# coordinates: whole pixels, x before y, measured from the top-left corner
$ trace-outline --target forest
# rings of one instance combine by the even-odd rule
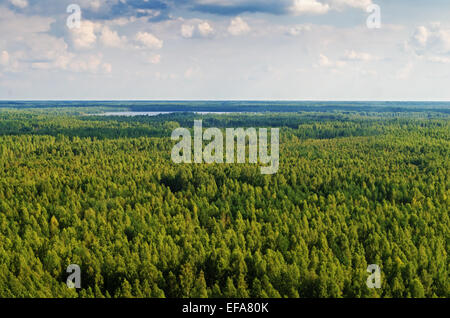
[[[64,107],[18,106],[0,108],[0,297],[94,297],[229,298],[304,298],[357,298],[450,297],[449,262],[450,236],[450,115],[446,107],[401,109],[377,107],[369,111],[353,108],[321,110],[319,106],[284,112],[239,113],[202,115],[186,111],[166,115],[123,117],[94,115],[106,109],[98,106],[80,107],[70,104]],[[192,128],[195,119],[203,120],[203,128],[251,127],[280,129],[279,171],[272,175],[262,175],[257,164],[176,164],[171,161],[171,132],[178,127]],[[71,289],[66,286],[67,266],[77,263],[81,269],[81,289]],[[381,269],[381,288],[370,289],[366,285],[368,264],[378,264]]]

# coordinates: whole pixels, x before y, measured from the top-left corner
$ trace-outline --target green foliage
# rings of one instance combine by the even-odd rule
[[[51,115],[41,111],[10,111],[0,112],[0,297],[449,297],[450,197],[450,127],[448,118],[428,118],[413,115],[307,114],[213,115],[203,116],[204,126],[231,127],[281,127],[280,168],[276,175],[261,175],[258,166],[248,164],[178,165],[171,163],[170,154],[173,143],[169,137],[175,126],[190,127],[198,115],[184,114],[150,117],[122,118],[83,116],[66,112]],[[77,291],[66,288],[66,266],[79,263],[82,273],[82,289]],[[380,264],[382,271],[382,288],[376,291],[366,288],[367,264]]]

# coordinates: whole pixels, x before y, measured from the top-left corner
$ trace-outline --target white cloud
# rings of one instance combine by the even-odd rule
[[[161,15],[161,11],[160,10],[148,9],[137,9],[136,12],[139,15],[151,18],[155,18]],[[149,0],[145,1],[148,2]]]
[[[8,59],[8,64],[5,66],[8,71],[13,72],[26,72],[29,68],[36,69],[36,68],[43,69],[43,68],[50,69],[61,68],[59,64],[61,60],[68,57],[68,47],[63,38],[57,38],[45,33],[38,33],[33,36],[27,37],[23,39],[23,42],[17,42],[18,45],[16,50],[8,52],[8,55],[2,53],[4,62]]]
[[[335,62],[330,59],[325,55],[323,54],[319,54],[319,59],[317,64],[315,65],[316,67],[333,68],[333,69],[345,67],[346,63],[342,61],[337,61]]]
[[[450,64],[450,57],[434,56],[430,56],[428,59],[428,61],[435,63],[448,64]]]
[[[427,26],[421,26],[417,27],[412,35],[405,45],[406,50],[413,53],[413,55],[417,58],[427,62],[445,64],[450,64],[450,28],[444,27],[438,21],[437,23],[433,23]],[[403,79],[407,79],[412,69],[412,65],[410,70],[407,66],[405,69],[398,72],[397,78]]]
[[[439,23],[434,23],[427,27],[425,26],[421,26],[417,27],[414,33],[408,41],[407,46],[413,49],[417,55],[424,55],[428,53],[437,54],[446,54],[450,53],[450,28],[445,28]]]
[[[73,72],[77,73],[100,74],[107,74],[112,72],[112,66],[110,63],[104,62],[102,54],[79,55],[69,52],[65,51],[53,59],[51,59],[44,61],[38,61],[32,62],[28,65],[34,70],[59,70]]]
[[[102,6],[103,6],[106,4],[107,0],[78,0],[78,1],[82,8],[87,8],[94,11],[98,12]]]
[[[290,10],[292,14],[297,15],[312,14],[319,15],[328,13],[330,10],[334,10],[341,11],[347,8],[355,8],[365,10],[373,3],[372,0],[308,0],[292,0],[292,5],[290,6]]]
[[[117,32],[112,30],[109,27],[105,26],[102,29],[100,38],[100,42],[104,45],[108,47],[122,48],[126,46],[127,42],[127,40],[125,36],[119,36]]]
[[[98,73],[111,73],[112,69],[111,64],[103,62],[103,57],[100,53],[96,55],[91,55],[84,57],[76,58],[72,56],[71,62],[67,64],[67,69],[74,72],[81,72],[97,74]]]
[[[109,63],[103,63],[102,66],[101,66],[104,73],[108,74],[112,72],[112,65]]]
[[[204,22],[198,24],[198,27],[197,25],[200,34],[205,37],[208,36],[214,32],[213,28],[211,26],[208,22],[204,21]]]
[[[149,56],[147,60],[149,63],[154,64],[159,64],[161,60],[161,55],[157,54],[152,54],[154,55]]]
[[[137,18],[135,17],[120,17],[115,19],[109,20],[108,19],[108,24],[111,25],[122,26],[120,27],[125,26],[131,23],[136,22]]]
[[[328,57],[322,54],[320,54],[319,59],[318,65],[321,66],[327,67],[332,65],[332,64]]]
[[[112,72],[112,65],[109,63],[103,62],[103,58],[101,54],[97,55],[91,55],[87,57],[79,57],[71,56],[67,64],[63,64],[60,66],[64,66],[64,69],[69,71],[81,73],[80,72],[86,73],[97,74],[101,73],[103,74],[107,74]]]
[[[8,52],[4,50],[0,55],[0,65],[5,66],[9,65],[10,57]]]
[[[31,68],[35,70],[48,70],[52,68],[52,64],[47,62],[35,62],[31,63]]]
[[[68,46],[63,38],[57,38],[52,36],[48,34],[41,34],[38,36],[32,37],[26,41],[27,48],[24,51],[24,55],[20,58],[23,60],[35,60],[54,61],[59,57],[68,54]]]
[[[103,56],[100,54],[86,56],[81,53],[77,54],[69,51],[69,47],[63,38],[57,38],[48,34],[38,34],[27,39],[26,46],[23,50],[16,51],[12,54],[9,54],[9,63],[8,70],[16,72],[25,72],[29,70],[57,70],[81,73],[102,74],[110,73],[112,69],[111,65],[103,61]]]
[[[199,19],[194,19],[189,22],[182,25],[181,26],[181,33],[182,37],[186,38],[201,37],[207,37],[213,34],[214,30],[212,26],[207,21],[197,20]]]
[[[57,57],[53,64],[55,68],[61,69],[63,70],[67,70],[69,65],[71,62],[75,57],[75,55],[71,53],[67,53]]]
[[[192,79],[198,77],[202,75],[201,70],[197,67],[190,67],[185,71],[184,76],[187,79]]]
[[[29,16],[11,11],[5,8],[0,8],[0,32],[2,35],[0,42],[3,42],[5,50],[1,53],[0,58],[1,62],[7,71],[17,73],[22,72],[26,72],[30,69],[65,69],[72,55],[68,52],[68,46],[63,37],[58,38],[48,33],[50,26],[54,19],[35,16]]]
[[[427,43],[429,35],[429,33],[426,27],[422,26],[421,26],[417,28],[413,36],[412,37],[412,41],[416,44],[421,47],[425,47]]]
[[[425,24],[426,19],[445,19],[445,10],[436,7],[433,14],[420,17],[413,15],[408,22],[398,15],[390,23],[405,23],[396,29],[386,26],[374,33],[365,27],[366,12],[360,11],[369,1],[320,0],[296,1],[296,14],[317,13],[330,14],[330,19],[320,16],[316,17],[261,14],[238,15],[240,19],[230,16],[202,14],[202,19],[193,18],[194,13],[181,10],[173,13],[182,17],[149,23],[148,18],[116,15],[116,20],[91,20],[91,25],[75,34],[65,27],[65,10],[58,15],[55,8],[45,13],[35,6],[36,1],[31,1],[25,10],[14,8],[5,0],[0,9],[0,71],[3,75],[2,82],[7,83],[15,80],[32,83],[29,90],[13,90],[11,96],[18,98],[33,97],[65,97],[64,79],[72,75],[77,81],[72,83],[77,90],[74,96],[69,92],[66,96],[90,98],[98,92],[91,89],[102,74],[117,73],[110,81],[102,82],[102,91],[105,97],[164,98],[332,98],[449,98],[449,93],[444,89],[450,63],[447,36],[450,25]],[[80,1],[83,11],[83,21],[90,16],[107,16],[110,3],[125,3],[125,0],[84,0],[84,7]],[[183,40],[181,29],[184,24],[192,31],[184,34],[194,39],[208,37],[208,40]],[[278,0],[261,0],[261,9],[269,11]],[[409,42],[410,56],[399,50],[398,44]],[[119,88],[125,78],[130,84],[130,89],[123,93]],[[158,70],[168,82],[155,80],[154,75]],[[264,74],[258,69],[269,64],[271,73]],[[285,4],[293,4],[294,0],[281,0],[279,14]],[[185,76],[190,79],[174,91],[174,84],[179,84]],[[137,36],[139,31],[152,33],[153,37]],[[438,81],[429,79],[430,74],[443,77]],[[345,14],[336,13],[341,8],[352,12]],[[252,35],[232,38],[231,34],[246,34]],[[414,23],[422,28],[414,29],[407,30]],[[125,47],[127,51],[119,51],[111,47]],[[1,86],[0,97],[8,96]],[[213,0],[226,4],[235,1]],[[164,46],[164,50],[146,49]],[[348,21],[352,16],[361,22]],[[203,70],[203,76],[198,76],[198,69]],[[156,89],[148,92],[148,84]],[[329,76],[336,71],[340,72],[338,76]],[[247,4],[250,0],[235,0]],[[180,59],[180,49],[186,58]],[[286,34],[299,37],[289,39]],[[172,74],[178,77],[172,83]],[[407,80],[398,81],[396,76]],[[97,55],[103,51],[104,57]]]
[[[368,53],[362,52],[357,52],[353,50],[351,50],[346,52],[344,58],[342,59],[349,61],[364,61],[364,62],[377,60],[378,58]]]
[[[72,42],[75,48],[80,49],[84,49],[91,48],[96,43],[97,37],[95,32],[98,27],[98,25],[90,21],[86,20],[82,20],[79,28],[74,28],[70,29],[70,33]]]
[[[17,13],[4,7],[0,7],[0,28],[1,40],[6,41],[15,41],[19,39],[22,39],[31,35],[33,37],[41,33],[48,32],[52,23],[56,21],[54,18],[45,17],[37,16],[26,16],[26,15]]]
[[[330,8],[331,7],[327,4],[322,3],[315,0],[294,0],[291,7],[290,6],[290,10],[294,15],[311,14],[324,14],[328,12]]]
[[[181,33],[182,37],[187,38],[192,38],[194,33],[194,26],[185,24],[184,23],[181,27]]]
[[[329,0],[326,2],[329,2],[331,7],[334,9],[338,10],[342,10],[347,7],[356,8],[363,9],[361,10],[366,10],[368,6],[374,3],[370,0]]]
[[[241,17],[235,17],[237,18],[232,19],[228,28],[228,32],[233,35],[238,36],[236,35],[241,35],[249,32],[250,31],[250,27],[249,26]]]
[[[127,38],[124,36],[119,36],[118,32],[105,25],[102,26],[100,23],[95,23],[88,20],[82,20],[80,28],[74,28],[70,29],[70,36],[73,46],[77,49],[88,49],[93,48],[97,41],[97,40],[106,47],[119,48],[125,48],[127,45]]]
[[[299,25],[292,27],[288,28],[288,29],[286,32],[287,35],[296,36],[302,34],[302,33],[307,31],[311,31],[312,29],[311,25]]]
[[[136,35],[135,39],[141,44],[147,48],[152,49],[161,49],[163,46],[163,41],[157,38],[157,37],[150,33],[144,32],[138,32]]]
[[[26,8],[28,5],[28,1],[26,0],[9,0],[10,3],[15,6],[24,9],[22,8]]]

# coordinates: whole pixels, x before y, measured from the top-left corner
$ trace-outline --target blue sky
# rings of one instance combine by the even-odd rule
[[[450,100],[450,0],[163,0],[0,0],[0,99],[200,99],[303,100]],[[79,28],[69,28],[66,22],[71,13],[67,13],[67,8],[71,3],[81,7],[81,23]],[[367,8],[375,3],[380,8],[381,28],[368,28],[366,22],[369,16]]]

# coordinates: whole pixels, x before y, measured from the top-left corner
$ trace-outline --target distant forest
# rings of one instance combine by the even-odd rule
[[[130,111],[139,111],[156,112],[160,111],[173,112],[282,112],[294,113],[299,112],[325,112],[394,113],[426,113],[433,112],[437,113],[450,114],[450,102],[400,102],[384,101],[372,102],[338,101],[252,101],[0,101],[0,108],[38,109],[57,108],[79,108],[79,109],[104,107],[112,111],[120,108]]]

